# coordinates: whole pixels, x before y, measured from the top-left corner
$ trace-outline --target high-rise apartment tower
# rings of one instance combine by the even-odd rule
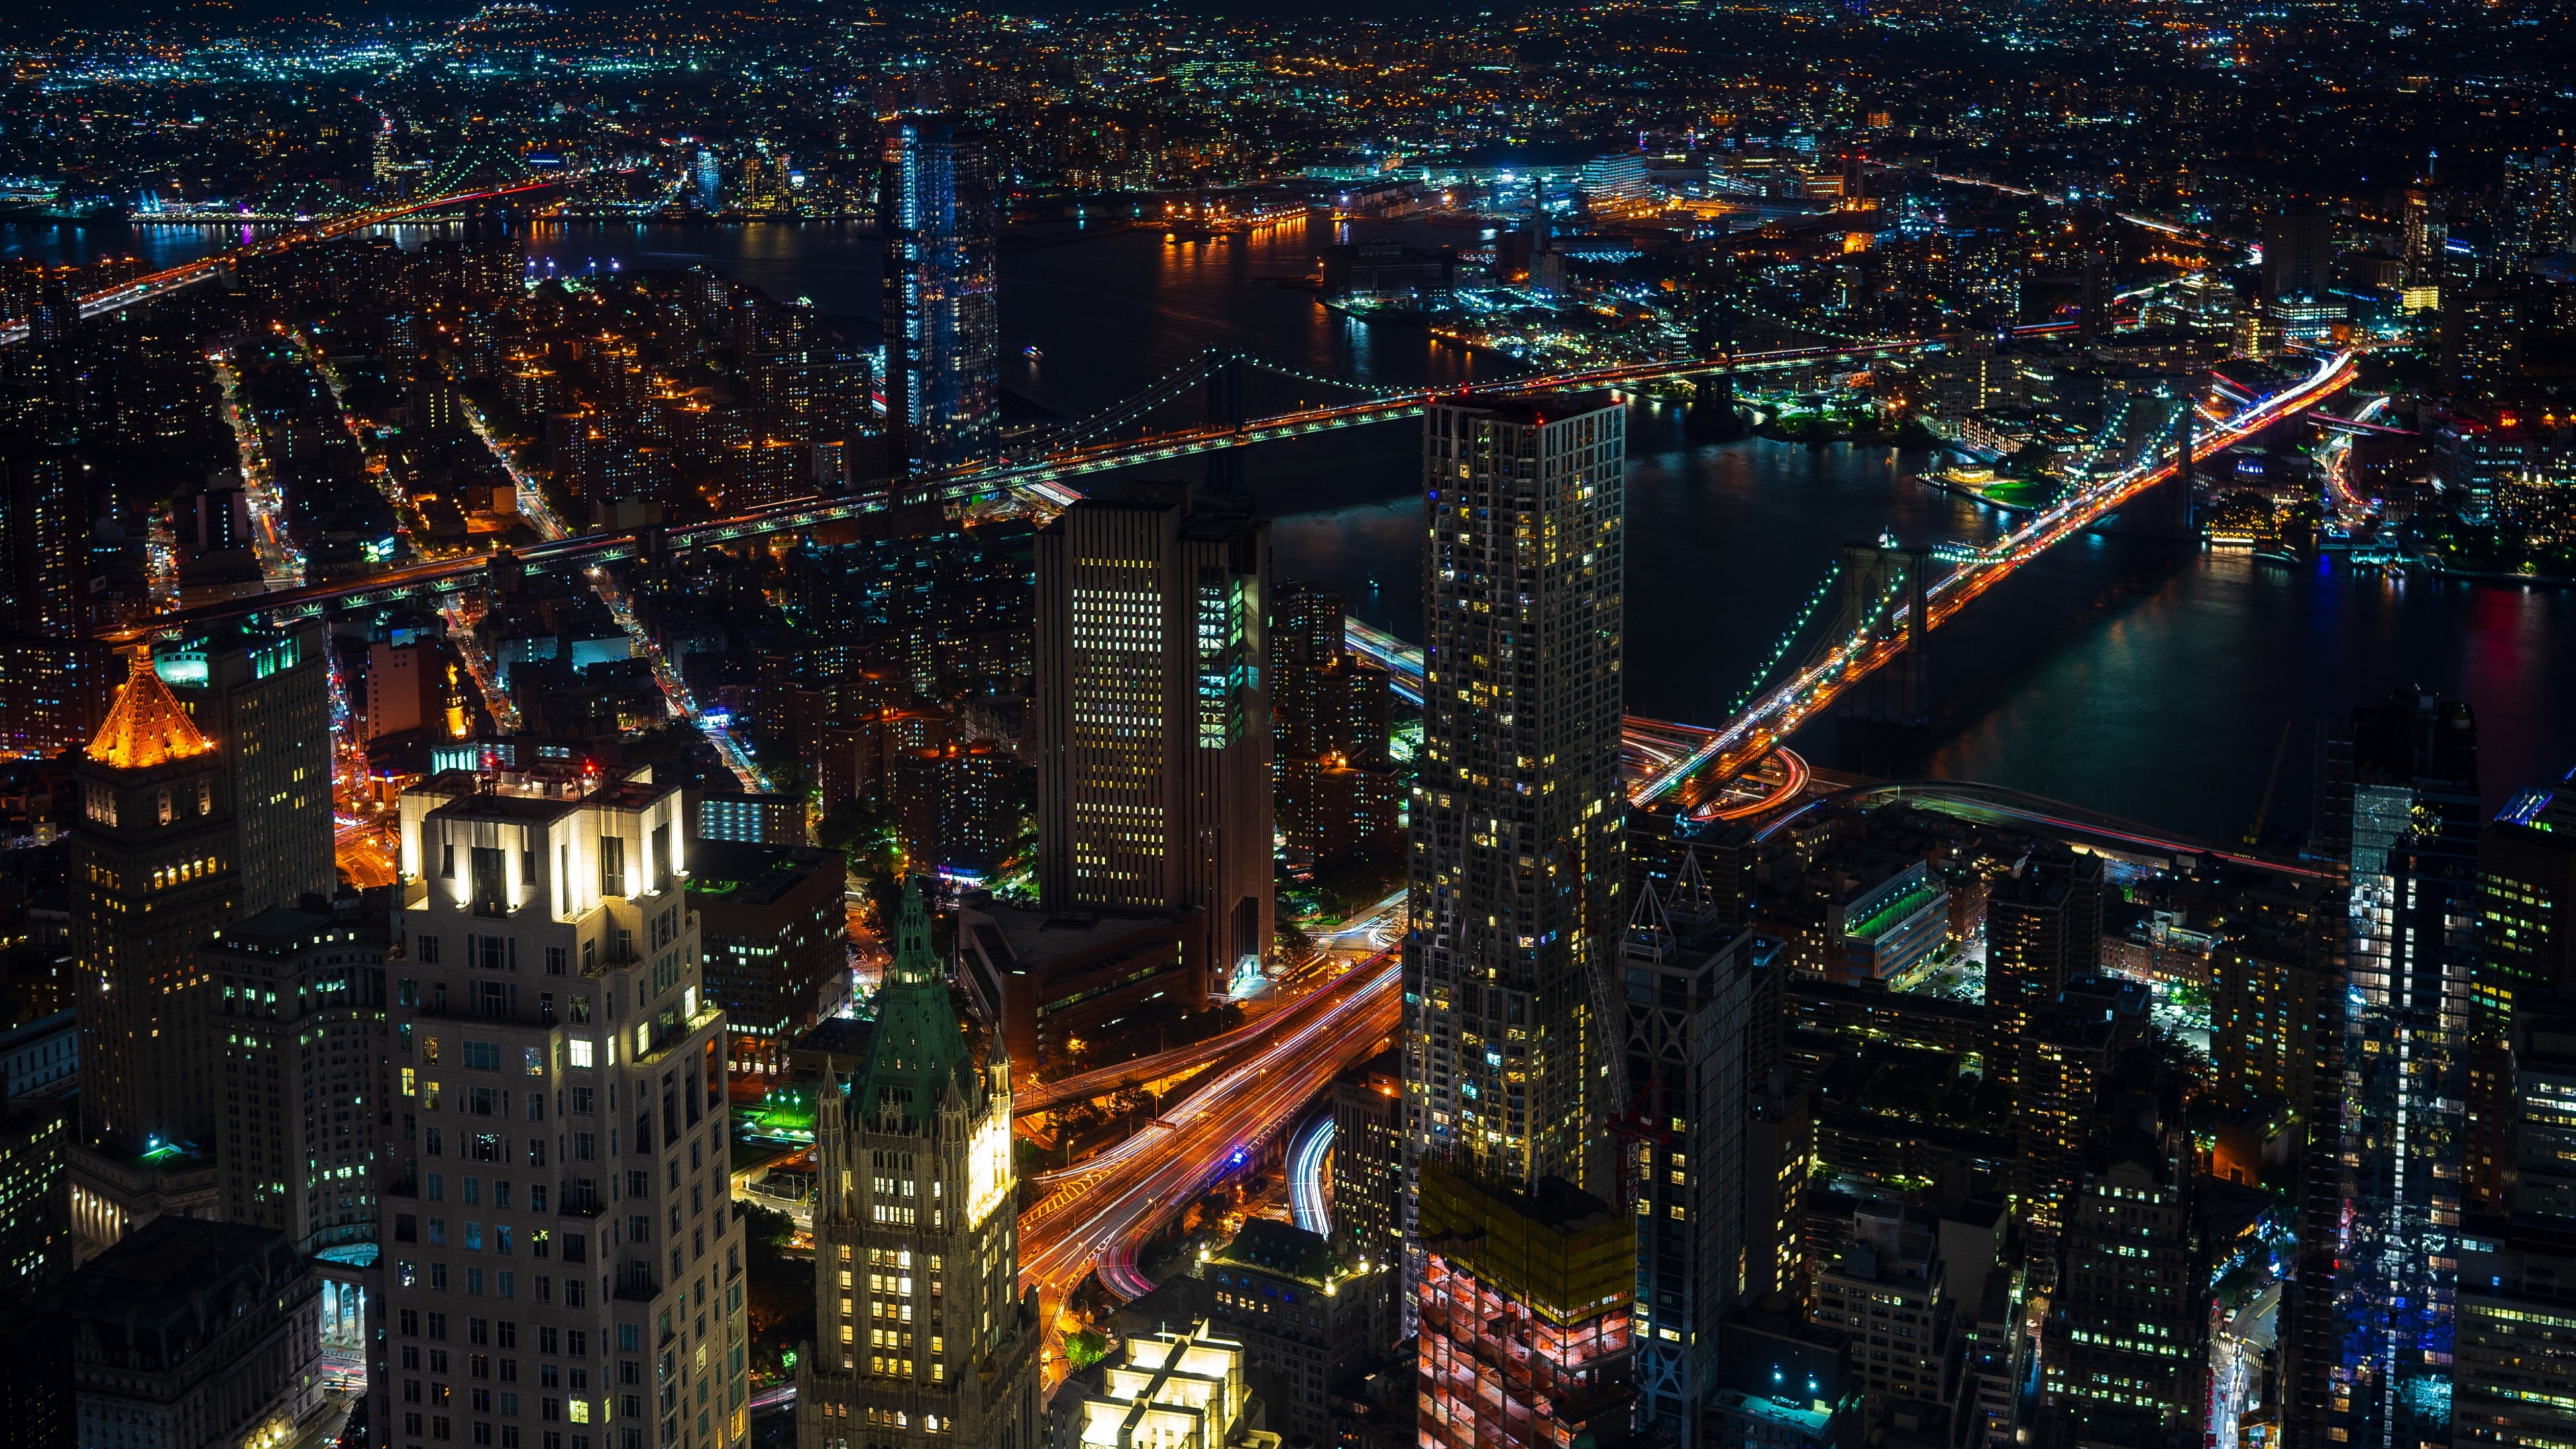
[[[724,1014],[703,993],[698,922],[681,887],[685,833],[680,787],[625,780],[595,785],[449,770],[403,793],[400,871],[405,900],[387,970],[393,1078],[378,1184],[384,1296],[368,1443],[417,1449],[452,1443],[536,1449],[731,1449],[748,1441],[744,1236],[730,1206]]]
[[[155,669],[222,753],[232,774],[241,847],[241,913],[296,907],[307,894],[329,900],[337,886],[332,798],[331,718],[326,633],[318,621],[303,621],[273,630],[226,626],[155,654]]]
[[[2343,1240],[2334,1255],[2340,1352],[2335,1387],[2342,1426],[2353,1449],[2411,1449],[2421,1441],[2447,1442],[2462,1197],[2479,810],[2474,719],[2467,705],[2402,690],[2383,704],[2361,708],[2327,745],[2319,836],[2322,853],[2349,869],[2349,922],[2341,1064]]]
[[[1410,928],[1404,948],[1406,1127],[1411,1156],[1450,1156],[1496,1184],[1527,1190],[1548,1174],[1606,1193],[1610,1157],[1595,1129],[1607,1109],[1597,1079],[1607,1024],[1597,1020],[1591,973],[1612,970],[1625,928],[1625,799],[1618,778],[1622,723],[1624,408],[1603,393],[1433,405],[1425,425],[1425,729],[1411,811]]]

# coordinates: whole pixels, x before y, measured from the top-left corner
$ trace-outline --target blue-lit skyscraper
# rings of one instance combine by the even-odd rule
[[[2334,1262],[2339,1357],[2332,1392],[2341,1442],[2358,1449],[2415,1449],[2420,1443],[2450,1443],[2452,1366],[2461,1221],[2479,823],[2474,719],[2467,705],[2403,690],[2385,703],[2358,709],[2328,745],[2320,819],[2322,852],[2349,867],[2349,924],[2342,1049],[2342,1208],[2339,1228],[2317,1223],[2310,1232],[2339,1239],[2302,1246],[2306,1263]]]
[[[885,250],[883,315],[886,344],[884,391],[898,478],[921,479],[989,459],[996,447],[998,334],[994,248],[996,214],[989,159],[958,117],[940,114],[892,116],[885,136],[879,215]]]
[[[702,147],[697,153],[695,178],[697,203],[700,210],[712,213],[718,209],[721,201],[721,161],[712,147]]]

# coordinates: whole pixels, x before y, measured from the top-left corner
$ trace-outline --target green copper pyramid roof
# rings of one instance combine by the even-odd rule
[[[933,1117],[952,1082],[971,1111],[977,1100],[977,1072],[941,967],[931,948],[929,917],[918,878],[908,881],[896,930],[896,949],[876,998],[877,1018],[866,1063],[850,1080],[849,1099],[858,1126],[873,1125],[884,1106],[918,1122]]]

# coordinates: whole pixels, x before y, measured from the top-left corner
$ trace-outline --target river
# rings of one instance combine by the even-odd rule
[[[2286,724],[2289,738],[2270,821],[2297,829],[2310,816],[2318,738],[2334,717],[2411,684],[2470,700],[2480,720],[2482,786],[2491,806],[2519,787],[2551,782],[2576,761],[2576,591],[2355,576],[2326,567],[2286,571],[2235,553],[2192,552],[2113,532],[2070,542],[1981,599],[1934,639],[1934,720],[1906,737],[1816,722],[1792,742],[1816,764],[1883,775],[1970,778],[2016,787],[2213,841],[2234,840],[2254,815]],[[1845,542],[1891,530],[1907,544],[1987,539],[2002,521],[1991,512],[1911,482],[1924,459],[1886,449],[1687,441],[1674,409],[1646,402],[1631,419],[1628,708],[1641,714],[1706,723],[1721,719]],[[1124,232],[1003,254],[1004,373],[1016,403],[1079,417],[1215,346],[1257,353],[1320,376],[1409,385],[1506,375],[1513,367],[1406,330],[1353,324],[1271,278],[1308,271],[1312,241],[1294,224],[1243,242],[1174,244],[1153,232]],[[1275,519],[1278,572],[1341,586],[1355,614],[1419,639],[1417,434],[1391,425],[1246,451],[1242,475],[1259,508]],[[528,228],[529,250],[563,270],[708,264],[784,298],[809,297],[823,314],[873,320],[879,276],[872,231],[858,226],[573,225]],[[1246,400],[1256,413],[1333,395],[1323,387],[1255,377]],[[67,234],[8,228],[0,254]]]

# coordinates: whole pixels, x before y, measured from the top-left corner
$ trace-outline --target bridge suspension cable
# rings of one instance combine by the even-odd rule
[[[1421,387],[1371,384],[1347,378],[1329,377],[1294,367],[1256,354],[1234,353],[1234,357],[1247,366],[1254,367],[1283,378],[1353,391],[1369,397],[1390,398],[1413,395],[1423,391]]]
[[[1738,297],[1732,300],[1732,305],[1783,326],[1857,344],[1868,344],[1886,340],[1865,335],[1841,331],[1814,322],[1788,319],[1757,304]]]
[[[1786,658],[1798,639],[1802,637],[1818,610],[1833,593],[1841,578],[1841,563],[1837,561],[1829,565],[1823,579],[1801,607],[1791,625],[1782,633],[1770,654],[1759,664],[1745,687],[1729,704],[1727,713],[1730,717],[1738,714],[1757,697],[1772,674]]]
[[[1140,423],[1156,409],[1176,403],[1224,367],[1237,366],[1256,369],[1284,379],[1357,393],[1365,398],[1386,399],[1419,394],[1419,388],[1380,385],[1318,374],[1254,354],[1211,347],[1133,394],[1067,426],[1057,437],[1058,447],[1078,446],[1103,439],[1130,425]]]
[[[1102,438],[1132,422],[1138,422],[1155,409],[1177,401],[1191,387],[1203,385],[1223,355],[1213,348],[1203,351],[1195,360],[1181,365],[1127,397],[1068,426],[1058,437],[1059,446],[1077,445]]]
[[[1637,804],[1650,803],[1713,764],[1722,772],[1752,763],[1857,681],[1891,660],[1913,640],[1873,638],[1874,619],[1864,619],[1854,630],[1831,642],[1815,661],[1763,696],[1759,703],[1712,735],[1702,746],[1641,785],[1631,796]],[[2165,446],[2156,446],[2128,470],[2078,489],[2041,509],[1969,561],[1927,587],[1921,627],[1925,632],[1938,627],[1978,596],[2063,539],[2094,526],[2126,502],[2175,477],[2182,460],[2167,461]],[[2233,414],[2191,442],[2191,458],[2208,457],[2352,384],[2358,350],[2348,350],[2326,358],[2313,375]],[[1873,614],[1885,606],[1883,600],[1872,603]]]

